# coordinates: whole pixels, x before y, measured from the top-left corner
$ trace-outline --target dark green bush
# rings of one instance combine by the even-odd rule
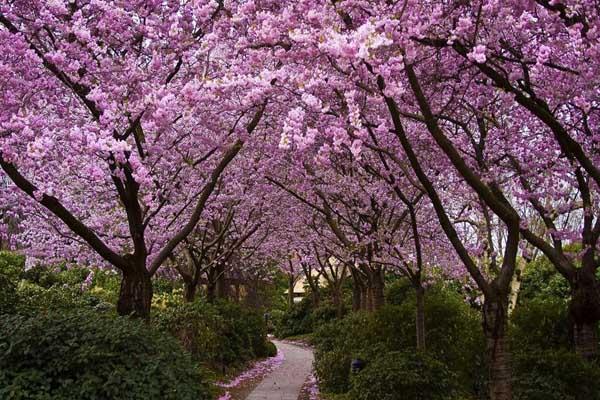
[[[511,318],[511,340],[514,363],[514,386],[515,398],[519,400],[555,400],[600,399],[600,366],[587,362],[573,352],[570,338],[567,301],[561,297],[540,296],[522,299]]]
[[[17,289],[14,283],[6,276],[0,273],[0,314],[7,313],[14,313],[16,309],[18,302],[18,298]]]
[[[266,345],[266,352],[265,356],[268,357],[273,357],[277,355],[277,348],[273,342],[268,341]]]
[[[19,280],[24,269],[25,261],[25,257],[16,253],[7,251],[0,251],[0,274],[6,277],[11,282],[15,283]]]
[[[316,354],[316,365],[323,364],[322,368],[316,368],[320,380],[322,371],[328,374],[325,382],[346,382],[348,373],[348,365],[333,365],[336,359],[340,364],[346,362],[348,358],[360,358],[371,361],[388,352],[407,352],[416,350],[415,301],[413,290],[400,305],[387,305],[374,313],[354,313],[341,320],[319,327],[313,336],[313,342],[318,350]],[[427,291],[425,299],[426,333],[426,347],[430,354],[449,368],[455,375],[457,384],[465,392],[479,392],[484,384],[485,371],[484,360],[484,341],[478,312],[470,308],[456,292],[439,287],[434,287]],[[335,390],[341,390],[342,385],[335,385]],[[321,362],[320,357],[329,357]],[[330,390],[326,383],[325,391]]]
[[[31,317],[14,315],[3,315],[0,319],[0,398],[9,400],[142,399],[210,399],[211,395],[205,374],[191,361],[174,339],[157,331],[141,321],[135,321],[127,318],[113,317],[84,310],[69,312],[62,310],[58,312],[48,312]]]
[[[540,256],[533,261],[528,263],[522,274],[521,288],[519,294],[519,302],[522,303],[536,298],[555,299],[568,299],[570,295],[570,289],[567,280],[562,276],[545,256]]]
[[[348,353],[338,350],[317,353],[314,365],[319,382],[319,386],[322,391],[332,393],[346,393],[349,389],[349,380],[351,359]]]
[[[414,352],[393,352],[385,354],[368,364],[365,369],[352,376],[352,386],[349,397],[353,400],[446,400],[455,398],[458,392],[455,376],[445,364],[435,359],[430,354]]]
[[[293,305],[290,310],[287,310],[280,320],[278,326],[276,326],[276,335],[282,338],[304,334],[312,332],[313,328],[311,315],[312,311],[312,302],[307,297],[301,301]]]
[[[517,349],[527,349],[533,347],[551,349],[567,348],[571,347],[569,335],[568,308],[566,301],[561,299],[553,299],[535,298],[517,306],[511,317],[511,336],[513,348]]]
[[[236,304],[225,302],[210,304],[199,299],[191,303],[177,302],[170,304],[165,309],[157,309],[153,311],[153,321],[161,329],[169,332],[180,340],[186,349],[191,352],[196,360],[213,367],[228,366],[242,363],[256,357],[262,357],[268,355],[269,351],[266,339],[266,330],[263,316],[256,312]]]
[[[114,306],[105,302],[101,299],[86,292],[82,292],[78,289],[69,287],[53,286],[47,289],[27,282],[22,282],[18,288],[19,300],[15,312],[24,315],[34,315],[54,311],[69,311],[75,309],[87,309],[99,311],[115,311]]]
[[[401,305],[405,300],[409,298],[414,291],[414,289],[409,280],[405,278],[401,278],[393,281],[393,282],[386,286],[386,291],[385,296],[388,304],[397,305]]]
[[[530,349],[530,351],[516,353],[514,357],[514,386],[515,400],[573,400],[584,399],[595,400],[600,399],[600,367],[583,359],[578,355],[566,349],[554,349],[550,350]]]

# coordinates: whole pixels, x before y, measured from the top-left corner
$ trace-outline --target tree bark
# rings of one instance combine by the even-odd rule
[[[119,315],[127,315],[146,319],[150,317],[151,302],[153,294],[152,282],[150,275],[145,268],[145,266],[132,266],[123,270],[119,296],[117,304],[117,311]]]
[[[369,299],[370,299],[368,286],[362,285],[360,288],[360,302],[361,300],[360,306],[360,310],[363,311],[368,311],[369,309]]]
[[[340,291],[341,292],[339,287],[335,287],[333,288],[332,289],[332,301],[334,306],[336,310],[336,314],[337,318],[341,318],[343,315],[343,305]]]
[[[598,355],[598,337],[597,333],[598,323],[586,323],[574,324],[574,340],[576,352],[584,358],[588,360],[592,360]]]
[[[508,302],[492,301],[486,299],[484,304],[483,315],[484,332],[486,337],[487,352],[489,369],[489,391],[491,400],[512,400],[512,384],[511,355],[508,340],[506,333],[507,329],[507,320]]]
[[[187,302],[193,302],[195,298],[197,290],[197,285],[193,282],[184,282],[184,301]]]
[[[385,287],[383,272],[380,268],[374,271],[371,284],[371,292],[372,296],[371,305],[371,310],[375,311],[379,309],[385,305],[385,297],[384,293]]]
[[[289,277],[288,280],[288,306],[290,310],[293,307],[294,303],[294,296],[295,282],[295,278],[293,277]]]
[[[220,299],[228,299],[230,294],[230,289],[229,284],[225,278],[222,267],[218,267],[218,274],[215,285],[216,287],[216,297]]]
[[[207,294],[207,300],[209,303],[213,303],[216,299],[216,283],[213,279],[213,278],[212,274],[209,274],[208,277],[206,286]]]
[[[424,289],[421,285],[416,288],[416,346],[418,350],[425,350],[426,346],[425,343],[425,303],[424,299],[425,293]]]
[[[353,311],[359,311],[363,309],[363,284],[358,276],[358,272],[352,270],[353,287],[352,290],[352,303]]]

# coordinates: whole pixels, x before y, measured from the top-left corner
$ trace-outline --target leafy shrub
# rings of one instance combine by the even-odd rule
[[[388,304],[396,305],[400,305],[413,293],[414,289],[411,284],[409,280],[404,278],[394,280],[391,284],[386,286],[386,291],[385,296]]]
[[[161,333],[142,322],[120,317],[112,317],[84,310],[72,312],[62,310],[33,316],[5,315],[0,318],[0,398],[8,400],[32,399],[36,400],[111,399],[210,399],[211,395],[205,374],[191,361],[174,339]]]
[[[415,399],[440,400],[452,399],[457,393],[456,378],[446,365],[426,353],[412,352],[392,352],[383,355],[367,365],[366,368],[352,377],[352,387],[349,394],[350,399],[355,400],[411,400]]]
[[[321,363],[328,366],[317,370],[317,374],[321,380],[321,371],[327,371],[326,381],[344,382],[348,373],[348,364],[332,365],[336,359],[340,363],[346,362],[348,358],[360,358],[371,361],[388,352],[400,352],[414,351],[416,347],[415,306],[414,292],[410,292],[408,297],[399,305],[387,305],[374,313],[354,313],[341,320],[319,327],[313,336],[313,342],[318,350],[315,355],[317,367],[321,362],[320,357],[329,357]],[[435,287],[428,291],[425,298],[426,349],[454,373],[458,384],[462,390],[474,392],[480,390],[484,383],[484,340],[481,328],[479,314],[468,306],[457,293],[440,287]],[[334,373],[338,374],[333,378]]]
[[[101,299],[86,292],[83,293],[78,289],[68,287],[53,286],[47,289],[28,282],[21,282],[18,289],[19,301],[16,309],[16,313],[33,316],[40,313],[44,313],[52,311],[67,311],[75,309],[92,309],[98,311],[114,311],[114,305],[105,302]]]
[[[532,347],[549,348],[566,348],[570,347],[568,314],[568,308],[565,300],[559,299],[553,299],[535,298],[531,300],[518,305],[511,317],[512,326],[511,333],[512,344],[515,349],[527,349]]]
[[[256,357],[266,356],[269,352],[266,339],[266,330],[263,317],[255,312],[233,303],[221,302],[213,305],[200,300],[191,303],[177,302],[171,302],[163,309],[153,311],[153,321],[161,329],[169,332],[180,340],[186,349],[191,352],[195,359],[208,365],[216,367],[238,364]]]
[[[266,352],[265,356],[268,357],[273,357],[277,355],[277,348],[274,343],[273,343],[269,341],[269,342],[266,343]]]
[[[312,303],[307,297],[301,301],[293,305],[282,317],[280,321],[280,325],[276,327],[276,335],[283,338],[293,336],[309,333],[313,330],[311,317],[312,307]]]
[[[570,289],[567,280],[562,276],[545,256],[540,256],[528,264],[522,274],[521,288],[519,294],[519,303],[536,298],[555,299],[568,299],[570,295]]]
[[[337,315],[337,311],[335,306],[330,302],[323,302],[318,307],[313,309],[311,315],[311,331],[326,323],[330,322],[336,319]]]
[[[557,400],[600,399],[600,366],[586,361],[571,351],[564,349],[559,350],[553,349],[551,350],[536,350],[517,353],[514,358],[514,384],[515,400]]]
[[[346,393],[349,389],[349,382],[351,358],[347,353],[338,350],[321,352],[316,355],[314,367],[318,377],[320,389],[326,392],[333,393]]]
[[[17,292],[16,287],[12,281],[6,276],[0,273],[0,314],[5,313],[14,313],[18,302],[18,296]]]
[[[16,253],[7,251],[0,251],[0,275],[2,275],[8,280],[14,283],[18,282],[22,273],[24,269],[25,261],[25,257]]]

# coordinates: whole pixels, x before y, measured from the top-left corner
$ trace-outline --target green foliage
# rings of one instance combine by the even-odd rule
[[[207,365],[215,367],[239,364],[256,357],[262,357],[268,355],[271,350],[268,346],[266,339],[266,329],[263,316],[256,312],[233,303],[223,302],[212,304],[199,300],[191,303],[185,303],[180,301],[168,303],[165,308],[153,310],[153,321],[161,330],[169,332],[180,340],[186,349],[190,351],[195,359]]]
[[[386,286],[386,291],[385,296],[388,304],[397,305],[401,305],[404,301],[408,299],[414,291],[413,287],[409,280],[405,278],[400,278],[395,280],[390,284]]]
[[[416,348],[415,303],[414,291],[409,291],[399,305],[387,305],[374,313],[353,313],[343,319],[320,327],[312,337],[317,349],[315,366],[324,391],[340,393],[348,389],[349,375],[349,359],[358,358],[371,362],[390,352],[414,352]],[[478,312],[470,308],[456,292],[440,287],[435,287],[428,290],[425,297],[426,348],[432,356],[454,374],[456,386],[465,392],[473,392],[483,385],[483,370],[484,341]]]
[[[210,399],[211,395],[205,373],[195,365],[172,337],[161,333],[144,323],[126,318],[111,317],[86,310],[65,311],[36,314],[36,316],[4,315],[0,320],[0,398],[8,400],[39,400],[108,399],[112,398],[127,399]]]
[[[335,319],[337,311],[335,306],[330,302],[326,301],[321,303],[318,307],[314,307],[310,298],[306,297],[298,303],[294,304],[292,308],[283,314],[277,314],[274,320],[275,326],[275,332],[277,336],[282,338],[301,335],[310,333],[319,327]]]
[[[455,377],[446,365],[428,354],[411,351],[407,352],[391,352],[383,355],[367,365],[365,369],[352,377],[352,386],[349,396],[351,400],[416,400],[420,399],[435,400],[445,400],[454,398],[458,390]]]
[[[540,296],[520,302],[511,319],[511,340],[513,355],[513,367],[515,400],[559,400],[600,399],[600,366],[586,361],[573,352],[569,330],[567,301],[562,298]]]
[[[304,298],[300,302],[293,305],[281,318],[275,331],[277,336],[283,338],[313,332],[311,315],[312,309],[312,303],[308,298]]]
[[[273,357],[277,355],[277,348],[274,343],[273,343],[269,341],[266,344],[266,349],[265,356],[268,357]]]
[[[24,268],[25,261],[25,257],[16,253],[7,251],[0,251],[0,275],[2,275],[8,280],[12,282],[16,282],[19,280]]]
[[[335,350],[331,351],[321,351],[316,354],[314,367],[319,380],[320,389],[326,392],[339,394],[347,392],[350,389],[349,382],[351,357],[345,352],[341,350]]]
[[[511,317],[511,330],[510,335],[514,348],[518,350],[526,350],[532,347],[549,348],[570,348],[568,313],[568,307],[565,300],[559,299],[551,299],[535,298],[532,300],[521,304],[516,308]]]
[[[0,273],[0,314],[5,313],[14,313],[18,303],[18,296],[16,287],[12,281],[6,276]]]
[[[14,313],[19,303],[19,297],[16,284],[24,265],[24,258],[9,252],[4,251],[0,251],[0,314],[5,313]]]
[[[556,299],[568,299],[570,296],[570,289],[567,280],[562,276],[545,256],[540,256],[530,263],[528,263],[522,274],[521,288],[519,294],[519,303],[526,302],[535,298]]]
[[[600,366],[586,361],[576,354],[566,349],[559,349],[543,350],[534,348],[529,351],[516,352],[513,365],[515,378],[514,383],[515,400],[559,400],[600,399]]]

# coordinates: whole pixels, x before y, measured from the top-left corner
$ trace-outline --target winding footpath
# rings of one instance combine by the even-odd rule
[[[261,382],[249,395],[245,400],[297,400],[299,396],[301,389],[311,373],[314,356],[311,350],[303,347],[285,342],[274,340],[273,342],[278,349],[282,351],[285,357],[284,363],[264,378]]]

